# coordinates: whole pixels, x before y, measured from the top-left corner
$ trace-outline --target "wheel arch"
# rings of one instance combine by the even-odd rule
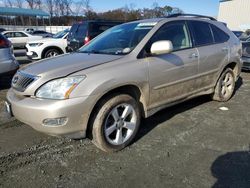
[[[101,106],[99,106],[102,101],[113,95],[120,94],[127,94],[134,98],[139,104],[139,108],[141,112],[142,117],[146,117],[147,110],[145,96],[144,98],[143,93],[139,87],[133,84],[126,84],[128,85],[124,85],[113,88],[108,91],[98,98],[97,101],[93,107],[89,116],[87,124],[87,135],[91,136],[91,125],[96,114],[96,110]]]
[[[234,62],[231,62],[228,64],[227,65],[223,70],[222,72],[227,68],[231,68],[232,69],[234,73],[235,79],[236,81],[238,74],[239,76],[240,70],[240,65],[239,67],[238,63]]]
[[[45,48],[44,48],[42,52],[42,58],[44,58],[46,52],[51,49],[55,49],[59,51],[61,55],[62,54],[64,53],[62,49],[60,47],[56,46],[49,46]]]

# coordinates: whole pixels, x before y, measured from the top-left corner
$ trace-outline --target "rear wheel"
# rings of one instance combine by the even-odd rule
[[[119,151],[131,143],[135,136],[138,131],[140,123],[140,112],[137,101],[129,95],[123,94],[113,96],[101,102],[96,116],[93,122],[92,130],[93,142],[96,146],[104,151],[109,152]]]
[[[217,82],[215,89],[215,91],[213,95],[213,100],[224,102],[229,100],[232,96],[235,88],[235,78],[233,70],[229,68],[228,68],[224,70],[224,71],[221,75],[218,81]]]
[[[47,58],[54,57],[60,55],[60,52],[56,49],[50,49],[46,51],[44,57]]]

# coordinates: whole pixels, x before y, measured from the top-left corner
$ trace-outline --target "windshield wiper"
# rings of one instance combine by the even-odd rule
[[[86,51],[80,51],[80,50],[77,52],[82,53],[95,54],[100,54],[101,52],[96,50]]]

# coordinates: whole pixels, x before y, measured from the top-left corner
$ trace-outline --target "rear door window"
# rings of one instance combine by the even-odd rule
[[[73,24],[69,32],[69,38],[74,38],[74,36],[80,24]]]
[[[76,38],[84,38],[86,36],[87,28],[87,24],[80,24],[75,33]]]
[[[214,39],[215,43],[223,43],[228,41],[230,37],[223,31],[216,26],[211,24],[212,25],[210,25],[213,32]]]
[[[212,32],[210,28],[210,27],[209,23],[204,22],[200,21],[191,21],[190,24],[194,37],[194,41],[196,46],[200,46],[209,45],[214,43]]]
[[[8,38],[13,38],[14,37],[14,33],[12,32],[7,32],[9,33],[5,33],[4,36],[6,36]]]
[[[23,34],[25,33],[19,32],[15,32],[15,37],[27,37],[27,35]]]

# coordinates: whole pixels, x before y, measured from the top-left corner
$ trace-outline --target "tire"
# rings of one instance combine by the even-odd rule
[[[93,120],[92,129],[92,141],[97,147],[106,152],[113,152],[121,150],[131,143],[136,135],[138,131],[140,123],[141,116],[138,103],[135,99],[130,96],[126,94],[119,94],[108,97],[99,104],[99,108],[97,109],[97,113]]]
[[[226,68],[221,75],[217,82],[213,96],[212,95],[213,100],[221,102],[225,102],[229,100],[232,96],[234,92],[235,86],[235,76],[233,70],[229,68]]]
[[[44,55],[44,58],[48,58],[58,56],[56,55],[60,55],[60,52],[56,49],[50,49],[46,51]]]

